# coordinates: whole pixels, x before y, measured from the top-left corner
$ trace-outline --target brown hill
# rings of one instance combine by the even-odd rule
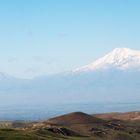
[[[140,120],[140,112],[128,112],[124,113],[112,113],[98,114],[92,115],[95,117],[97,117],[103,119],[110,119],[125,120],[129,120],[133,121],[136,120]]]
[[[68,125],[81,124],[85,124],[100,123],[104,121],[100,119],[92,116],[85,113],[79,112],[73,112],[75,113],[71,113],[57,117],[49,119],[48,121],[47,119],[47,123],[51,124],[60,125]]]
[[[70,136],[70,138],[75,137],[80,137],[76,139],[80,139],[81,136],[83,140],[85,137],[85,140],[88,139],[93,138],[100,140],[139,140],[140,136],[140,121],[126,121],[113,119],[111,118],[110,120],[110,117],[116,116],[116,113],[102,114],[97,114],[93,116],[85,113],[79,112],[73,112],[75,113],[71,113],[60,116],[53,118],[50,119],[46,121],[37,122],[30,124],[29,125],[26,130],[34,130],[34,132],[36,132],[40,134],[46,134],[50,133],[52,135],[67,136],[65,137]],[[136,115],[139,115],[139,113],[136,113],[132,112]],[[106,117],[109,119],[105,120],[105,118]],[[128,112],[127,115],[129,114]]]

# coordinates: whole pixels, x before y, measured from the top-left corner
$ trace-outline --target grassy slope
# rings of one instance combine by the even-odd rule
[[[0,132],[0,140],[101,140],[97,138],[86,138],[82,137],[84,138],[80,137],[82,138],[78,137],[67,137],[55,134],[52,133],[47,131],[41,132],[30,130],[22,130],[6,129],[1,129]]]
[[[25,130],[26,131],[20,130],[5,129],[1,129],[0,132],[0,140],[104,140],[102,139],[107,140],[136,140],[136,139],[129,135],[125,133],[119,132],[120,133],[115,133],[111,135],[110,135],[106,138],[101,138],[93,137],[92,138],[84,137],[86,138],[82,137],[84,138],[76,137],[68,137],[62,136],[48,132],[47,131],[42,133],[38,133],[37,131]],[[140,140],[138,138],[137,140]]]

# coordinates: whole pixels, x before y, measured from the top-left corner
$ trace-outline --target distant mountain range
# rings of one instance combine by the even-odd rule
[[[38,77],[33,79],[27,80],[13,78],[6,75],[6,77],[2,72],[0,75],[0,96],[1,104],[10,103],[27,103],[32,104],[40,102],[43,103],[51,102],[55,103],[59,103],[65,102],[69,103],[88,102],[94,102],[98,101],[103,102],[118,102],[122,101],[123,102],[127,102],[131,101],[136,102],[140,100],[140,51],[136,51],[126,48],[116,48],[110,53],[90,64],[81,67],[66,73],[62,73],[54,75]]]

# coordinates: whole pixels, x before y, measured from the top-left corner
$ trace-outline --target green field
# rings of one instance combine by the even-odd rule
[[[6,129],[1,129],[0,132],[0,140],[100,140],[96,138],[89,138],[85,137],[87,138],[81,137],[68,137],[60,135],[54,134],[50,132],[46,131],[41,132],[30,130],[22,130]]]
[[[107,137],[107,138],[90,137],[70,137],[59,135],[46,131],[38,132],[40,131],[26,130],[22,130],[6,129],[1,129],[0,132],[0,140],[139,140],[138,136],[137,138],[136,138],[129,135],[125,133],[120,132],[112,134],[112,135]]]

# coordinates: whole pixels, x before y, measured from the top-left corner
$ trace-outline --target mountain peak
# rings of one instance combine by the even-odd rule
[[[115,54],[121,54],[121,53],[125,54],[129,54],[133,52],[134,51],[128,48],[116,48],[110,53]]]
[[[114,48],[113,51],[119,51],[128,50],[130,48]]]
[[[136,51],[128,48],[116,48],[110,53],[113,55],[120,55],[127,56],[131,55],[138,54],[140,53],[140,51]]]
[[[113,51],[104,56],[105,57],[100,58],[94,62],[85,66],[82,67],[75,70],[73,71],[76,72],[82,72],[98,70],[102,70],[106,69],[113,68],[124,70],[128,69],[135,68],[140,70],[140,51],[130,50],[132,49],[126,48],[115,48]]]

